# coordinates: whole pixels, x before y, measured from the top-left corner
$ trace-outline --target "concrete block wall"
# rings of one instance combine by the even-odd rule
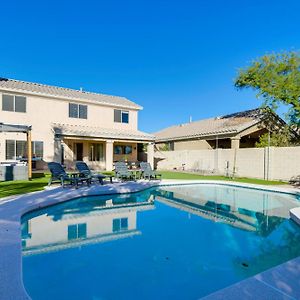
[[[274,179],[290,179],[290,177],[300,175],[300,147],[280,147],[276,148],[271,148],[271,176]]]
[[[264,160],[265,151],[264,148],[245,148],[241,149],[237,149],[236,154],[236,170],[237,176],[243,177],[258,178],[263,178],[267,175],[265,174],[266,170]]]
[[[269,148],[253,148],[231,149],[203,150],[185,150],[157,152],[155,153],[157,169],[162,170],[180,170],[193,171],[203,173],[212,173],[222,175],[226,175],[227,171],[231,174],[235,171],[235,176],[275,180],[283,180],[287,181],[293,176],[300,175],[300,147],[281,147],[279,148],[271,147]]]

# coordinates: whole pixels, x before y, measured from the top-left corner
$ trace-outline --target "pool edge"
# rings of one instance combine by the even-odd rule
[[[80,197],[98,195],[106,195],[130,193],[140,192],[149,188],[159,186],[202,184],[212,184],[217,185],[248,188],[265,191],[276,192],[293,195],[300,195],[299,191],[290,188],[278,187],[272,187],[252,184],[222,181],[216,180],[163,180],[161,181],[148,181],[132,182],[108,184],[104,186],[95,185],[90,187],[82,187],[78,189],[64,188],[60,187],[13,197],[9,197],[0,199],[0,255],[0,299],[31,299],[27,293],[22,279],[21,220],[22,216],[31,211],[67,201]],[[254,278],[270,270],[266,271],[249,278],[232,286],[217,291],[212,294],[205,297],[216,297],[211,299],[220,299],[218,293],[222,293],[222,299],[224,299],[226,290],[249,280],[258,280]],[[294,261],[295,259],[270,269],[271,270]],[[300,269],[300,257],[298,257],[299,261],[299,271]],[[300,213],[299,215],[299,224],[300,226]],[[13,281],[14,286],[10,286]],[[229,293],[228,297],[232,299]],[[235,287],[240,290],[239,286]]]

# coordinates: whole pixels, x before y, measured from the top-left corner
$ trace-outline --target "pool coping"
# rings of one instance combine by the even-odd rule
[[[93,185],[89,187],[83,186],[77,189],[57,187],[22,195],[18,195],[0,199],[0,299],[31,299],[27,293],[23,284],[22,275],[21,216],[31,211],[74,199],[80,197],[98,195],[108,195],[139,192],[152,187],[159,186],[200,184],[211,184],[237,187],[241,187],[300,196],[300,190],[287,187],[278,187],[244,183],[222,181],[218,180],[163,180],[161,181],[146,181],[119,183],[107,184],[103,186],[97,185]],[[203,299],[234,299],[243,297],[243,299],[265,299],[267,294],[279,299],[293,299],[300,298],[300,257],[299,257],[259,274],[208,295]],[[291,218],[300,225],[300,208],[290,210]],[[285,276],[279,280],[279,275],[284,273]],[[292,282],[293,288],[290,287]]]

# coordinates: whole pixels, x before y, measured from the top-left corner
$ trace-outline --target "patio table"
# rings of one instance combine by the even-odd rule
[[[136,180],[141,178],[142,170],[140,169],[132,169],[128,170],[132,173],[133,173],[134,179]]]
[[[80,172],[72,172],[68,173],[70,176],[76,178],[74,177],[79,177],[80,176]]]
[[[73,172],[69,172],[68,175],[78,182],[81,179],[85,180],[89,186],[92,182],[92,178],[88,177],[89,178],[82,177],[82,174],[80,172],[76,172],[77,171]]]

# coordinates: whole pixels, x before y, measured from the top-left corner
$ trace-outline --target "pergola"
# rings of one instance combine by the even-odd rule
[[[0,132],[8,132],[21,133],[25,133],[27,137],[27,149],[28,169],[28,177],[30,181],[32,178],[32,152],[31,137],[31,133],[32,127],[30,126],[24,125],[20,125],[10,124],[0,123]]]

